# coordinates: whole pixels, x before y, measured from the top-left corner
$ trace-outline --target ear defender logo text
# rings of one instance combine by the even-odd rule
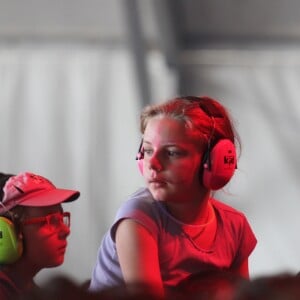
[[[224,161],[223,159],[224,165],[225,166],[228,168],[231,168],[233,164],[234,166],[235,162],[235,156],[233,155],[226,155],[228,156],[224,156]]]

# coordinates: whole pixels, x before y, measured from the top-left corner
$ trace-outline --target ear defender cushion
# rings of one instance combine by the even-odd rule
[[[211,149],[206,162],[204,163],[203,178],[203,185],[207,188],[212,190],[216,190],[220,189],[226,185],[232,177],[236,168],[237,164],[236,152],[234,144],[228,139],[222,139]]]
[[[138,168],[142,176],[143,174],[143,155],[140,153],[139,152],[136,159],[137,159]]]
[[[143,160],[144,156],[143,149],[143,139],[142,139],[139,146],[138,152],[136,156],[137,164],[138,164],[138,168],[142,176],[143,174]]]
[[[0,264],[9,264],[13,263],[21,257],[23,248],[21,239],[18,236],[14,225],[12,221],[5,217],[1,216],[0,217]]]

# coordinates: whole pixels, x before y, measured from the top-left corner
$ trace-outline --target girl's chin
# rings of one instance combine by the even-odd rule
[[[166,191],[159,189],[151,189],[150,187],[150,191],[154,199],[158,201],[165,201],[169,198],[167,193],[166,192]]]

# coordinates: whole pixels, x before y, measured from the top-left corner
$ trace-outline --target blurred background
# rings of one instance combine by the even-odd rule
[[[239,1],[235,0],[84,0],[0,0],[0,168],[2,172],[15,173],[30,171],[46,176],[58,186],[81,190],[80,200],[63,207],[72,213],[72,231],[64,265],[59,268],[41,271],[36,280],[41,281],[57,273],[64,273],[80,282],[89,280],[96,258],[97,250],[104,233],[109,227],[120,204],[133,192],[144,184],[136,165],[135,156],[140,142],[139,123],[139,111],[145,105],[180,95],[207,95],[216,98],[229,108],[242,141],[242,151],[235,176],[225,188],[217,193],[218,198],[244,212],[247,216],[258,239],[258,244],[250,259],[250,272],[252,276],[288,271],[300,272],[300,186],[299,132],[300,128],[300,2],[296,0]]]

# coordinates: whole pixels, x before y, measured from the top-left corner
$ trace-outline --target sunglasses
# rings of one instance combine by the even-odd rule
[[[41,223],[52,227],[55,228],[60,228],[62,224],[68,227],[70,227],[70,212],[59,212],[57,213],[49,214],[45,216],[41,217],[37,217],[29,218],[26,219],[21,221],[21,224],[24,225],[28,225]]]

